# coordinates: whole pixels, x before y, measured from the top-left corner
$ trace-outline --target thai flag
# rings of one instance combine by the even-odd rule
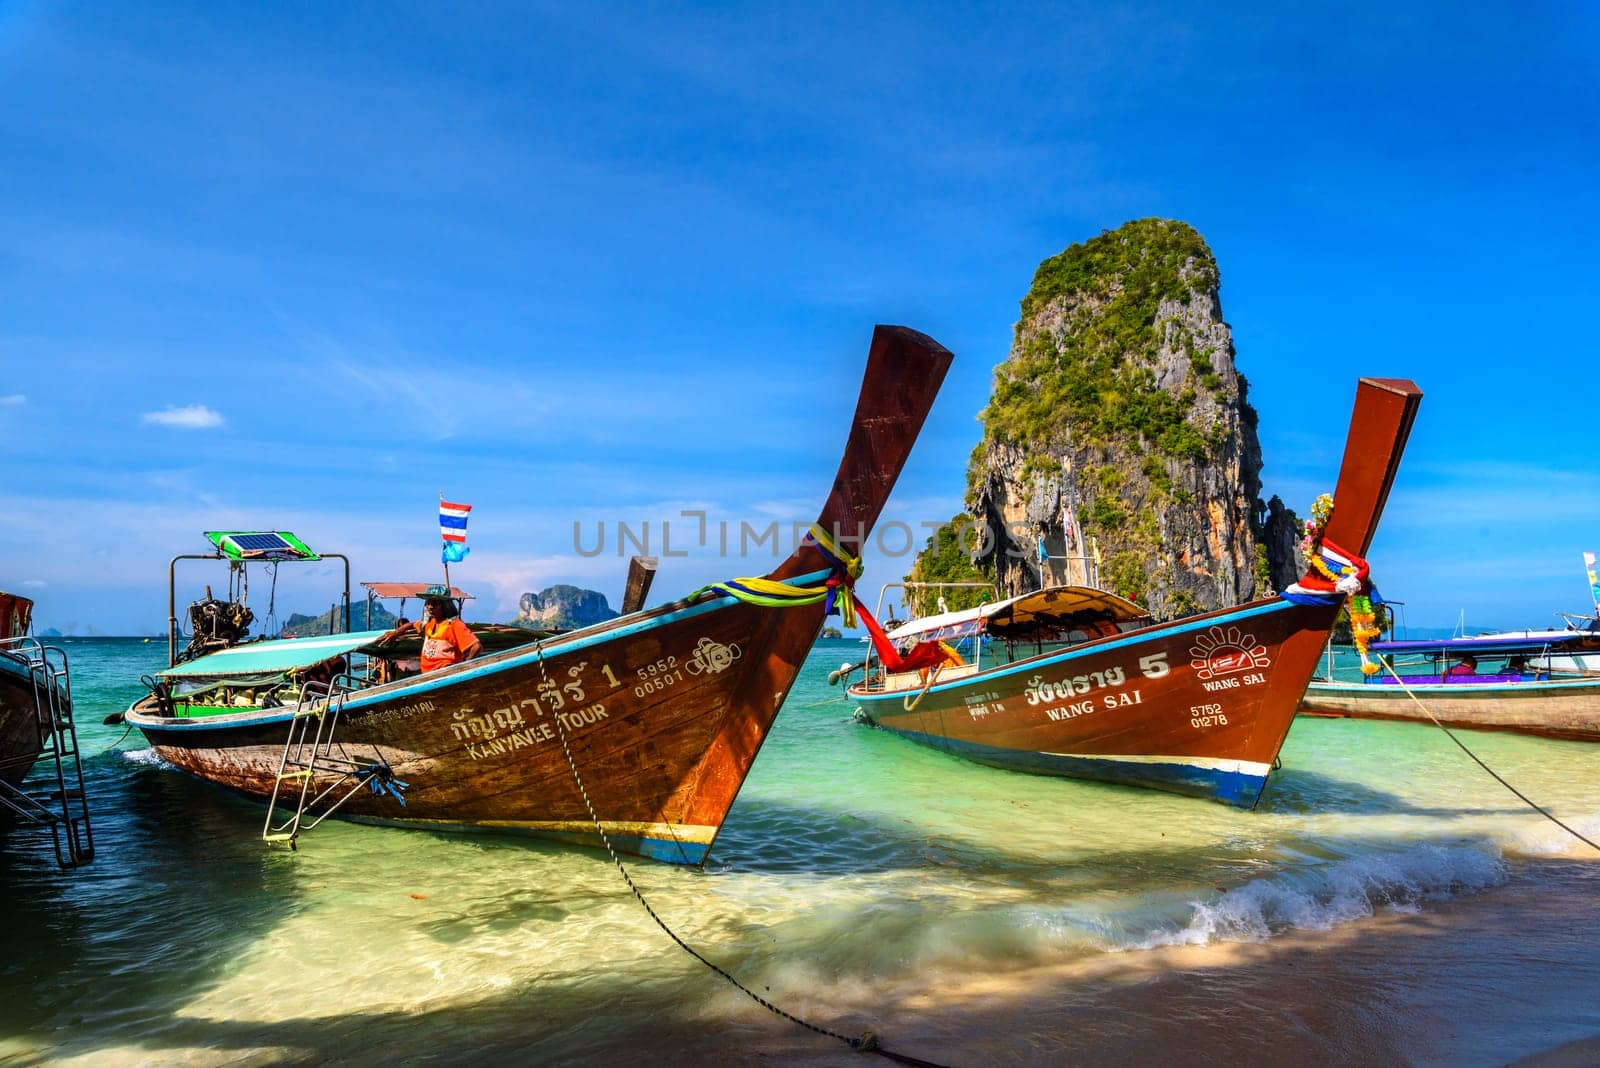
[[[472,505],[447,502],[441,499],[440,504],[440,531],[442,538],[446,541],[462,543],[466,542],[466,528]]]

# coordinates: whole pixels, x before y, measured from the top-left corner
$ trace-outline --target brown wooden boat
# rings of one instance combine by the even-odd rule
[[[1335,598],[1308,605],[1277,596],[1172,622],[1151,624],[1134,605],[1093,589],[1066,586],[970,611],[994,639],[1018,639],[1029,617],[1051,633],[1050,649],[1021,659],[916,667],[916,652],[933,648],[950,619],[923,633],[901,630],[900,637],[922,641],[903,657],[889,643],[886,654],[912,670],[877,671],[848,690],[866,721],[915,741],[980,763],[1015,770],[1157,788],[1252,807],[1257,803],[1340,608]],[[1361,379],[1324,544],[1365,555],[1390,488],[1422,393],[1409,380]]]
[[[44,747],[45,733],[41,728],[38,676],[32,666],[26,639],[32,607],[32,600],[0,591],[0,798],[14,790],[30,772]]]
[[[16,824],[40,824],[50,829],[58,862],[65,869],[93,858],[93,844],[81,767],[78,760],[67,659],[64,651],[28,636],[32,600],[0,591],[0,830]],[[23,782],[43,757],[53,776],[43,770],[26,790]]]
[[[765,578],[784,587],[722,585],[674,602],[416,677],[349,692],[335,685],[329,698],[233,711],[211,689],[211,705],[194,715],[165,683],[126,713],[163,759],[206,779],[263,799],[288,793],[339,800],[341,817],[443,829],[506,829],[597,845],[595,818],[618,850],[685,864],[702,864],[824,620],[828,604],[853,578],[847,549],[862,544],[882,509],[942,382],[952,356],[932,339],[906,328],[879,326],[874,335],[856,413],[837,478],[818,519],[821,541],[809,537]],[[302,827],[297,815],[275,833],[290,838]],[[306,740],[298,748],[285,742],[295,731]],[[360,646],[375,635],[348,636]]]

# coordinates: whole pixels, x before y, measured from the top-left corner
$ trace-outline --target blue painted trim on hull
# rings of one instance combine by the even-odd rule
[[[1000,748],[878,725],[883,729],[913,742],[979,763],[1006,770],[1061,777],[1084,779],[1159,790],[1218,801],[1246,809],[1255,808],[1267,778],[1242,772],[1203,768],[1180,763],[1125,762],[1116,760]]]

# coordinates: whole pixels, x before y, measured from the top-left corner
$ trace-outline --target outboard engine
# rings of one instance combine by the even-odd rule
[[[206,598],[192,603],[188,609],[191,636],[189,644],[178,657],[179,661],[189,660],[245,641],[254,618],[253,612],[241,601],[223,601],[212,596],[211,587],[206,586]]]

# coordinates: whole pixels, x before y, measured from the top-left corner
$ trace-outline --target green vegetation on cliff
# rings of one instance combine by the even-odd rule
[[[914,587],[906,590],[907,608],[915,616],[924,616],[936,612],[938,599],[942,596],[949,611],[971,608],[994,598],[992,564],[985,567],[975,566],[971,561],[978,534],[969,515],[958,514],[932,534],[915,560],[911,572],[903,577],[906,584],[927,583],[981,582],[985,587],[919,590]]]
[[[1168,348],[1188,350],[1199,384],[1213,391],[1221,387],[1206,349],[1197,348],[1178,319],[1159,320],[1162,300],[1187,302],[1192,291],[1214,289],[1218,278],[1216,262],[1201,236],[1185,222],[1144,218],[1067,249],[1040,264],[1021,306],[1014,353],[997,371],[995,392],[983,415],[986,439],[1015,442],[1032,451],[1058,445],[1061,427],[1070,425],[1080,446],[1128,440],[1134,435],[1166,456],[1200,462],[1214,445],[1185,419],[1195,396],[1191,387],[1175,395],[1159,388],[1152,367],[1165,340]],[[1071,308],[1091,307],[1092,313],[1075,317],[1074,329],[1061,332],[1041,328],[1025,339],[1024,333],[1051,301],[1066,296]]]

